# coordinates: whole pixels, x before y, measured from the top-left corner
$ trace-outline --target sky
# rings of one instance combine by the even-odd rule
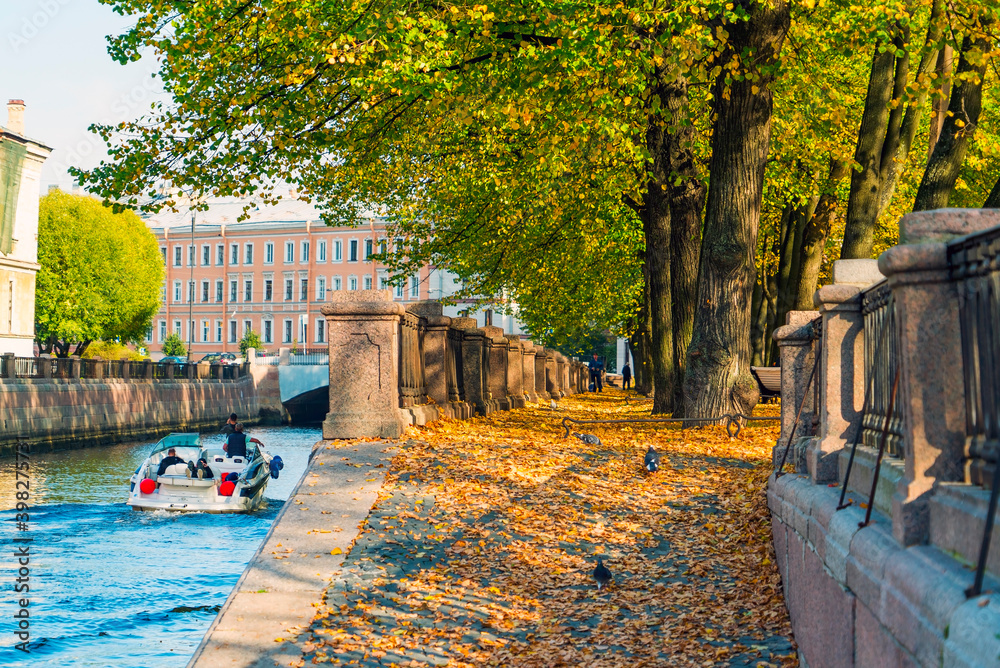
[[[125,66],[117,64],[107,53],[105,36],[122,32],[132,23],[129,18],[120,16],[96,0],[0,0],[0,125],[6,125],[6,102],[10,99],[23,99],[25,103],[25,135],[53,149],[42,170],[42,192],[54,183],[65,190],[73,186],[73,179],[67,172],[68,166],[91,167],[107,156],[104,141],[86,129],[93,123],[117,122],[142,116],[155,98],[163,98],[159,82],[150,77],[156,66],[150,57]]]

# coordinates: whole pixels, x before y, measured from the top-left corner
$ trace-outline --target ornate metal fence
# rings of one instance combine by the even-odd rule
[[[890,396],[894,377],[899,364],[899,347],[895,304],[891,301],[888,283],[884,280],[862,292],[862,311],[864,319],[865,361],[865,383],[871,382],[871,394],[862,419],[862,442],[866,447],[878,448],[890,404]],[[889,416],[886,452],[889,456],[904,457],[901,401],[892,402],[892,412]],[[883,330],[889,327],[888,334],[881,345]]]

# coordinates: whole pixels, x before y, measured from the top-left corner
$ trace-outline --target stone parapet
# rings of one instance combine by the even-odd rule
[[[787,316],[787,324],[775,330],[773,337],[778,342],[781,365],[781,434],[775,449],[775,464],[792,441],[793,449],[786,461],[794,466],[797,471],[805,471],[805,444],[799,444],[800,439],[812,437],[813,433],[813,420],[816,410],[813,400],[816,380],[813,376],[813,368],[816,361],[812,322],[819,316],[818,312],[791,311]],[[793,434],[791,433],[798,414],[798,421]]]

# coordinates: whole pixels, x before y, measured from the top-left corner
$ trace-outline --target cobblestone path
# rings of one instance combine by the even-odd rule
[[[441,422],[413,432],[400,450],[381,496],[328,592],[309,633],[303,664],[378,666],[796,666],[794,647],[770,547],[764,490],[776,427],[749,427],[733,442],[718,428],[690,430],[592,426],[604,443],[598,447],[563,439],[557,421],[566,415],[583,418],[617,418],[648,412],[648,406],[625,406],[620,393],[564,398],[557,413],[536,407],[464,422]],[[615,576],[610,587],[598,592],[591,574],[600,554]],[[642,456],[650,442],[660,449],[664,468],[650,476],[641,467]]]

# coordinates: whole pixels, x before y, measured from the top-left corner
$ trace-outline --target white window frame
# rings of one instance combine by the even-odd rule
[[[167,335],[167,324],[166,320],[158,320],[158,342],[162,343]]]
[[[173,282],[174,290],[174,303],[183,303],[182,298],[182,283],[180,280],[176,280]]]
[[[223,324],[222,320],[215,320],[216,326],[216,343],[223,343]]]
[[[216,279],[215,303],[222,303],[225,294],[224,291],[224,281],[221,279]]]
[[[285,246],[285,253],[284,264],[290,264],[294,263],[294,254],[295,246],[294,241],[286,241]]]
[[[363,285],[365,290],[371,290],[373,285],[373,280],[371,275],[365,275],[363,278]]]
[[[339,291],[343,289],[343,284],[341,276],[337,275],[332,277],[331,284],[331,290],[335,291]]]
[[[239,265],[239,243],[234,243],[230,245],[230,265],[236,266]]]
[[[273,320],[269,319],[263,319],[262,322],[262,343],[273,343]]]
[[[238,340],[238,324],[236,320],[229,320],[229,343],[236,343]]]
[[[334,245],[333,250],[333,262],[343,262],[343,241],[338,239],[333,242]]]
[[[410,299],[419,299],[419,293],[420,283],[419,274],[414,274],[410,279]]]
[[[325,325],[326,321],[325,318],[317,318],[315,321],[315,334],[316,332],[315,341],[317,343],[325,343]]]
[[[207,244],[202,244],[202,266],[211,266],[211,247]]]
[[[324,263],[327,261],[326,255],[327,247],[327,240],[321,240],[318,242],[317,255],[317,262]]]
[[[273,242],[265,242],[265,249],[264,264],[268,265],[273,264],[274,258],[274,246]]]
[[[218,244],[216,248],[216,266],[223,266],[225,262],[225,249],[224,244]]]
[[[352,291],[356,291],[358,288],[358,280],[356,276],[352,275],[348,277],[348,290]]]
[[[348,262],[354,263],[358,262],[359,253],[360,253],[359,243],[359,239],[350,239],[348,245]]]
[[[244,246],[244,265],[249,266],[253,264],[254,247],[254,243],[247,242]]]
[[[299,264],[308,264],[310,255],[310,242],[307,240],[303,240],[300,245],[300,251]]]
[[[178,267],[182,266],[182,262],[183,250],[181,245],[174,245],[174,266]]]
[[[326,294],[326,276],[317,276],[316,289],[317,300],[321,301],[325,300]]]
[[[293,334],[294,334],[293,321],[286,318],[283,322],[283,332],[282,343],[291,343]]]

